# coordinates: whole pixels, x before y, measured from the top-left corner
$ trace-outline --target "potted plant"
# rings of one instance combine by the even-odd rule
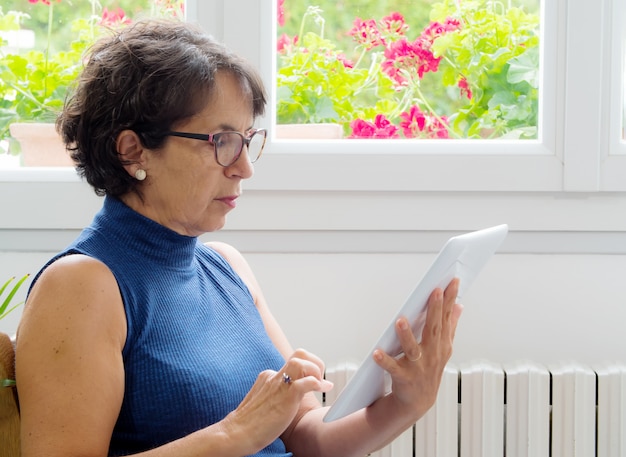
[[[347,138],[537,138],[539,50],[539,14],[521,6],[485,0],[443,0],[429,5],[429,17],[423,27],[408,23],[402,14],[394,10],[381,18],[352,18],[352,24],[338,31],[329,31],[322,7],[312,6],[292,18],[289,10],[302,8],[289,0],[278,0],[277,124],[336,122],[342,127]]]
[[[12,10],[4,12],[0,7],[0,37],[2,41],[0,47],[0,141],[4,140],[12,154],[22,153],[22,165],[50,166],[54,165],[71,166],[71,161],[54,128],[54,122],[63,105],[68,91],[81,70],[85,51],[101,34],[132,22],[121,7],[111,10],[101,6],[97,0],[89,0],[89,10],[85,11],[85,6],[46,0],[29,0],[32,16],[36,13],[46,16],[45,29],[40,35],[44,43],[44,47],[25,50],[10,47],[9,37],[36,27],[35,18],[23,11]],[[129,5],[144,7],[152,15],[181,17],[183,13],[181,0],[143,0],[143,2],[125,2]],[[71,20],[64,19],[68,25],[64,28],[57,26],[64,21],[54,17],[57,12],[66,18],[73,8],[82,15]],[[33,141],[35,149],[43,157],[35,160],[30,159],[29,141]],[[55,150],[61,162],[52,158]]]

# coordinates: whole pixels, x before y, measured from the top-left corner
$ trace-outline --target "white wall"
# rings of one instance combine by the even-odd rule
[[[511,232],[499,252],[485,268],[463,300],[465,311],[458,330],[454,357],[455,361],[483,358],[499,361],[528,358],[547,363],[570,359],[591,363],[607,359],[626,360],[626,344],[623,336],[626,308],[623,286],[626,269],[626,231],[622,229],[601,230],[601,223],[589,207],[573,228],[548,229],[536,218],[526,217],[526,226],[502,209],[506,206],[514,206],[515,196],[499,196],[504,202],[497,221],[487,217],[494,210],[493,201],[475,205],[475,217],[485,221],[482,226],[512,221]],[[321,355],[328,365],[347,360],[360,361],[408,295],[448,236],[478,227],[469,214],[456,228],[448,223],[423,222],[430,227],[399,230],[392,227],[363,230],[357,228],[329,229],[338,225],[328,221],[348,211],[316,205],[308,207],[308,212],[316,212],[319,227],[306,230],[290,227],[280,229],[262,216],[283,211],[285,219],[301,219],[276,201],[277,195],[267,195],[268,205],[261,205],[262,196],[254,195],[249,200],[255,204],[243,204],[231,218],[233,228],[205,237],[222,239],[240,247],[253,267],[275,314],[295,347],[303,347]],[[53,253],[78,233],[78,228],[36,230],[4,229],[0,223],[0,279],[35,272]],[[0,331],[13,333],[19,320],[19,311],[0,323]],[[552,197],[534,196],[537,208],[549,207]],[[626,197],[613,195],[621,205],[622,213],[626,213]],[[575,210],[569,215],[563,214],[561,219],[576,221]],[[322,214],[327,214],[330,219],[321,223]],[[585,219],[591,227],[582,227]],[[88,221],[91,213],[81,217]]]
[[[500,254],[490,262],[462,301],[465,308],[457,333],[454,361],[484,358],[499,362],[526,358],[548,363],[569,359],[592,363],[607,359],[626,360],[626,343],[624,339],[624,323],[626,319],[626,300],[623,295],[624,275],[626,271],[626,255],[560,255]],[[348,359],[358,361],[362,359],[413,288],[415,280],[426,268],[434,256],[413,254],[301,254],[259,254],[250,256],[250,261],[257,271],[266,293],[293,344],[307,348],[320,354],[329,364]]]

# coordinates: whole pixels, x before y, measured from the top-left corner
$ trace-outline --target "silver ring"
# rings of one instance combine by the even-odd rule
[[[289,384],[291,383],[291,379],[289,375],[285,373],[283,373],[282,376],[283,381],[285,384]]]

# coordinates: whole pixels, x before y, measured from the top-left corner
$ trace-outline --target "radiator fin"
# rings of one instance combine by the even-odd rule
[[[372,457],[626,457],[626,364],[621,362],[599,364],[593,367],[571,362],[547,366],[530,361],[518,361],[501,365],[484,360],[458,365],[450,364],[445,368],[436,403],[424,417],[385,448],[371,454]],[[328,393],[322,401],[330,406],[357,369],[355,364],[342,364],[327,371],[326,377],[335,382],[334,394]]]

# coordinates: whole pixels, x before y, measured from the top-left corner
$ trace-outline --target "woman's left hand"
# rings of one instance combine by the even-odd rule
[[[414,416],[417,421],[435,402],[444,369],[452,353],[453,342],[458,320],[461,314],[462,306],[456,303],[459,285],[459,279],[453,279],[443,292],[440,288],[434,290],[428,300],[426,319],[420,343],[412,333],[411,324],[403,316],[396,321],[396,330],[404,355],[397,358],[392,357],[381,350],[374,351],[374,360],[392,376],[392,391],[389,395],[393,398],[398,413],[406,413],[409,417]]]

